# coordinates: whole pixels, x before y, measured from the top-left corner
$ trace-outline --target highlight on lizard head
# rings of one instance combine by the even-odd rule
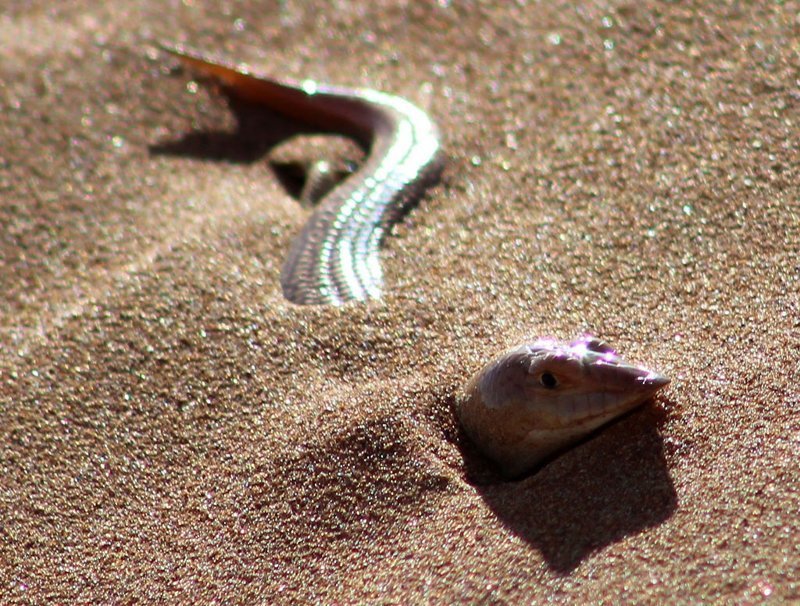
[[[665,376],[623,361],[616,352],[600,340],[590,336],[585,336],[569,344],[543,339],[509,349],[488,364],[472,378],[457,399],[457,413],[466,433],[486,456],[495,461],[504,475],[511,477],[519,476],[534,469],[549,456],[582,439],[601,426],[644,403],[670,382]]]
[[[369,89],[345,89],[307,81],[299,85],[253,74],[248,68],[219,62],[179,47],[162,46],[187,67],[220,83],[230,95],[258,104],[322,130],[352,137],[369,152],[361,169],[325,193],[292,244],[283,267],[281,283],[285,297],[296,304],[342,305],[348,302],[380,298],[383,282],[378,250],[384,235],[440,172],[442,165],[438,129],[427,113],[403,98]],[[593,337],[585,337],[567,345],[546,338],[510,349],[477,372],[458,398],[456,411],[466,433],[484,454],[495,461],[506,476],[516,476],[532,470],[547,457],[585,437],[599,427],[645,402],[670,381],[664,376],[624,362],[612,349]]]

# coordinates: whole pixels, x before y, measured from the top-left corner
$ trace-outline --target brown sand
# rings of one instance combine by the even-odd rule
[[[0,21],[0,293],[0,603],[317,603],[780,602],[800,597],[799,393],[800,93],[800,25],[796,2],[724,3],[606,2],[498,2],[495,8],[457,2],[357,1],[349,11],[307,7],[305,2],[127,2],[23,2],[6,0]],[[151,43],[157,39],[184,42],[282,75],[390,90],[427,107],[443,130],[449,164],[444,179],[398,229],[384,253],[389,294],[382,303],[334,308],[296,308],[281,299],[278,278],[283,255],[306,215],[267,165],[267,149],[296,131],[280,120],[241,108],[242,129],[224,100],[171,69]],[[519,482],[503,482],[459,434],[452,412],[453,392],[492,353],[529,335],[570,337],[588,330],[674,379],[664,396]],[[307,143],[279,143],[269,157],[292,159],[318,153]]]

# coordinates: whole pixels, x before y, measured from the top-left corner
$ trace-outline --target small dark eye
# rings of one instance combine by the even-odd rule
[[[558,385],[558,381],[552,373],[548,372],[543,372],[540,377],[540,381],[541,385],[548,389],[553,389]]]

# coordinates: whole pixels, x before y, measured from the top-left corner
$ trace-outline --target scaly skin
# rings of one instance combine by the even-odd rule
[[[351,136],[370,153],[360,169],[321,198],[319,205],[292,244],[282,272],[281,281],[285,297],[296,304],[340,304],[380,297],[382,288],[382,275],[377,251],[384,234],[442,169],[437,128],[423,111],[402,98],[367,89],[353,90],[325,86],[312,82],[293,84],[255,75],[245,68],[227,65],[180,48],[163,47],[190,68],[219,82],[230,95],[261,105],[325,131]],[[670,381],[665,377],[624,363],[611,349],[591,337],[566,345],[545,339],[510,349],[475,375],[458,399],[457,412],[464,429],[486,455],[497,462],[505,476],[517,476],[532,470],[551,454],[575,442],[616,417],[642,404]]]
[[[426,113],[403,98],[372,90],[338,88],[307,81],[300,84],[280,81],[251,73],[247,68],[227,65],[178,47],[163,46],[191,69],[220,83],[230,95],[248,102],[259,104],[325,132],[334,132],[353,137],[369,154],[361,168],[325,195],[292,244],[282,271],[281,282],[285,297],[294,303],[340,305],[348,302],[379,298],[382,292],[383,280],[378,250],[384,236],[410,205],[416,202],[428,184],[438,178],[442,166],[438,130]]]
[[[457,413],[466,432],[484,454],[496,462],[505,476],[516,477],[532,470],[550,455],[578,441],[608,422],[642,404],[670,382],[668,378],[645,369],[625,363],[614,351],[597,339],[586,336],[568,345],[551,340],[542,340],[512,348],[491,362],[475,375],[457,399]]]

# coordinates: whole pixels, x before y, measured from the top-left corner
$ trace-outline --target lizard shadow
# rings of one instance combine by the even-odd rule
[[[611,424],[581,444],[544,464],[533,475],[517,480],[506,480],[476,451],[464,435],[459,441],[465,462],[467,478],[475,487],[488,506],[511,532],[538,550],[552,570],[559,574],[570,574],[585,558],[607,546],[664,522],[677,508],[677,494],[668,472],[663,441],[658,430],[665,414],[651,405]]]
[[[243,101],[228,93],[221,87],[216,87],[227,100],[228,107],[236,121],[236,128],[230,131],[216,130],[193,130],[176,139],[148,145],[148,152],[153,155],[184,157],[215,162],[226,162],[234,164],[254,164],[270,154],[277,147],[298,136],[327,134],[319,129],[308,128],[300,122],[283,116],[259,104]],[[267,164],[284,189],[292,196],[298,200],[307,176],[307,166],[300,162],[283,162],[268,160]]]

